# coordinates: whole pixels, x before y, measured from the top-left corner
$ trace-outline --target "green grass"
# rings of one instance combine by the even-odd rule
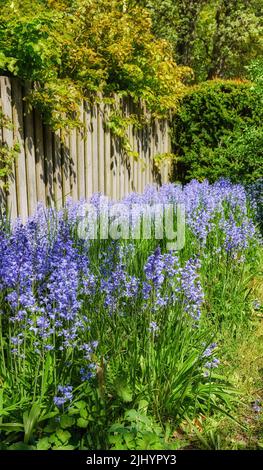
[[[252,305],[252,312],[249,322],[242,322],[239,327],[234,329],[229,328],[229,321],[223,322],[222,328],[219,334],[221,347],[221,370],[227,380],[239,394],[238,405],[231,410],[231,416],[224,416],[220,413],[216,413],[212,416],[199,415],[193,421],[183,422],[173,435],[178,439],[182,441],[184,446],[193,448],[227,450],[250,449],[263,449],[263,417],[262,412],[254,412],[253,405],[256,400],[263,406],[263,311],[255,310]],[[253,299],[259,300],[263,305],[263,267],[262,260],[263,250],[258,257],[257,272],[248,277],[244,285],[243,308],[245,313],[247,300],[251,304]],[[243,307],[239,305],[233,305],[234,309]]]

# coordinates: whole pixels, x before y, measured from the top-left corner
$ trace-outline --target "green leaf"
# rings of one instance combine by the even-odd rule
[[[57,422],[53,421],[51,421],[51,422],[46,425],[48,426],[45,426],[44,431],[46,433],[53,433],[58,428],[59,424]]]
[[[3,423],[0,425],[0,429],[7,431],[20,431],[24,430],[24,425],[21,423]]]
[[[45,420],[50,419],[58,415],[59,413],[58,409],[57,411],[52,412],[48,413],[47,414],[40,417],[38,421],[39,422],[41,422]]]
[[[74,425],[75,421],[75,419],[69,416],[62,416],[60,420],[60,425],[62,429],[65,429],[70,427]]]
[[[87,428],[88,424],[88,420],[85,419],[81,417],[77,420],[77,426],[81,428]]]
[[[7,449],[12,450],[33,450],[36,448],[33,446],[28,445],[23,442],[18,442],[13,444]]]
[[[60,446],[61,445],[61,441],[58,438],[56,434],[53,434],[49,436],[49,442],[57,446]]]
[[[129,385],[125,384],[124,384],[120,382],[120,383],[117,384],[117,393],[119,397],[123,401],[126,403],[128,403],[132,401],[133,397],[132,391]]]
[[[57,429],[56,435],[60,441],[64,444],[65,443],[67,443],[71,436],[71,435],[69,431],[64,431],[66,430],[59,429],[58,431]]]
[[[146,412],[148,408],[149,404],[146,400],[140,400],[138,407],[138,410],[141,411]]]
[[[85,409],[86,407],[86,402],[82,400],[79,401],[74,403],[74,406],[80,410],[81,409]]]
[[[33,404],[33,405],[29,413],[27,411],[23,413],[24,432],[25,432],[24,438],[24,442],[26,445],[29,441],[31,437],[32,433],[40,415],[41,411],[41,409],[38,404]]]
[[[51,384],[52,380],[53,361],[52,360],[51,354],[47,354],[45,362],[44,372],[42,382],[41,392],[42,396],[45,395],[46,392],[49,384]]]
[[[83,419],[87,419],[88,415],[87,409],[81,408],[79,413],[80,415]]]
[[[139,414],[138,413],[135,409],[130,409],[132,410],[128,410],[125,414],[125,419],[126,419],[131,422],[136,422],[138,418]]]
[[[72,445],[66,445],[64,446],[56,446],[51,449],[53,450],[73,450],[76,448]]]
[[[51,444],[48,437],[45,437],[41,439],[37,442],[37,450],[48,450],[51,446]]]

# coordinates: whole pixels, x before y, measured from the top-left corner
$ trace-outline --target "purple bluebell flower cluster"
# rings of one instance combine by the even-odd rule
[[[179,260],[177,255],[173,253],[168,253],[162,254],[159,246],[157,247],[154,253],[150,255],[144,267],[144,269],[146,280],[143,284],[143,290],[142,290],[144,299],[148,299],[154,295],[155,301],[154,309],[157,310],[158,308],[173,304],[176,299],[176,294],[179,290],[174,284],[174,279],[180,270],[179,265]]]
[[[202,358],[207,359],[205,358],[210,358],[210,360],[204,363],[204,368],[206,369],[203,376],[208,377],[211,372],[211,370],[218,367],[220,363],[220,361],[218,358],[214,357],[212,357],[217,347],[217,343],[213,342],[207,347],[206,348],[202,355]]]
[[[197,257],[196,259],[190,259],[186,264],[181,270],[181,288],[184,295],[184,299],[183,302],[185,311],[195,320],[199,320],[201,315],[201,309],[204,299],[204,293],[201,284],[198,271],[201,266],[200,261]]]
[[[97,366],[97,364],[95,363],[91,363],[86,367],[82,367],[80,370],[81,381],[88,381],[96,376]]]
[[[217,343],[213,342],[215,343],[213,343],[205,349],[204,354],[203,352],[203,357],[208,357],[212,355],[214,351],[217,347]]]
[[[205,363],[204,367],[208,369],[210,369],[217,368],[220,363],[220,360],[217,358],[213,358],[212,360],[206,363]]]
[[[213,185],[193,181],[184,187],[172,184],[163,185],[159,190],[152,186],[147,187],[142,195],[134,193],[124,198],[123,203],[133,210],[133,216],[129,220],[133,229],[140,221],[146,210],[152,224],[156,205],[184,203],[186,210],[186,221],[191,243],[195,244],[192,255],[182,256],[175,252],[166,252],[163,244],[153,238],[143,247],[138,240],[86,240],[78,236],[79,219],[85,216],[85,201],[68,201],[64,210],[57,211],[39,206],[35,214],[23,225],[19,219],[13,223],[10,230],[0,226],[0,313],[3,326],[4,343],[13,354],[9,364],[15,364],[16,373],[23,362],[27,375],[39,375],[40,368],[57,367],[59,380],[55,383],[67,383],[63,376],[63,371],[69,369],[71,376],[85,386],[90,379],[96,377],[101,351],[100,337],[109,331],[102,331],[105,322],[97,326],[101,316],[105,316],[115,327],[115,318],[121,318],[129,331],[129,319],[135,316],[138,321],[138,330],[142,323],[149,339],[149,332],[159,339],[169,313],[179,311],[186,322],[196,327],[201,317],[204,300],[204,292],[201,280],[202,261],[207,254],[206,250],[210,242],[217,257],[223,252],[233,260],[243,261],[246,251],[256,238],[256,227],[249,217],[246,206],[246,193],[243,187],[221,180]],[[72,400],[72,385],[58,386],[54,402],[58,407]],[[90,200],[99,215],[115,204],[97,193]],[[203,358],[210,358],[204,367],[209,370],[218,366],[218,359],[211,357],[216,346],[212,344],[203,352]]]
[[[70,402],[72,401],[73,397],[73,392],[72,394],[73,387],[68,385],[64,386],[59,385],[58,388],[58,395],[54,397],[54,404],[58,407],[60,407],[64,405],[65,403]]]
[[[119,308],[120,310],[131,300],[135,298],[138,292],[139,286],[139,282],[137,278],[128,274],[125,267],[122,263],[118,263],[114,269],[107,278],[101,278],[101,291],[105,297],[104,304],[105,308],[107,308],[111,314]]]

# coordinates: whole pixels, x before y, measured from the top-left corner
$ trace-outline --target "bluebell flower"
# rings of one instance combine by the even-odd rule
[[[217,347],[217,343],[213,342],[215,343],[213,343],[205,349],[204,354],[203,352],[203,357],[208,357],[212,355],[214,351]]]
[[[73,397],[73,392],[72,394],[73,387],[68,385],[64,386],[59,385],[58,388],[58,396],[55,396],[53,400],[55,405],[59,407],[63,406],[66,402],[68,402],[72,401]]]
[[[155,321],[151,321],[149,327],[150,334],[151,333],[155,334],[159,329],[159,328],[156,322]]]
[[[96,376],[97,368],[97,364],[95,363],[91,363],[86,367],[82,367],[80,370],[81,381],[88,381]]]
[[[210,362],[205,363],[204,367],[208,369],[218,368],[217,367],[219,366],[220,362],[221,361],[217,358],[213,358]]]

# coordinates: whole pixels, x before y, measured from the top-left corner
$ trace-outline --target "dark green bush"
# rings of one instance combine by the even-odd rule
[[[249,82],[212,80],[192,88],[192,89],[183,100],[181,109],[173,120],[172,136],[174,152],[177,156],[177,162],[175,166],[174,177],[183,181],[187,181],[193,178],[200,180],[207,179],[214,181],[220,177],[227,177],[234,181],[252,182],[258,179],[263,173],[263,160],[262,95],[256,86]]]

